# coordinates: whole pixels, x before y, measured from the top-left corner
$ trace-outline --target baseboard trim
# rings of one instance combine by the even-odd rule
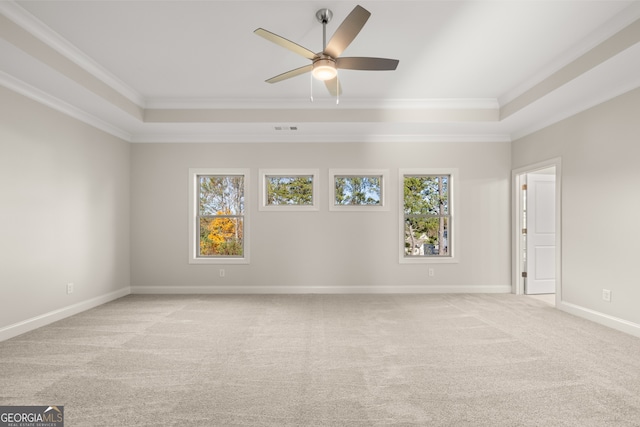
[[[127,295],[131,293],[131,287],[124,287],[119,290],[65,307],[1,328],[0,329],[0,342],[28,332],[90,309],[109,302]]]
[[[131,288],[133,294],[426,294],[449,293],[511,293],[511,285],[502,286],[135,286]]]
[[[563,301],[561,301],[557,307],[561,310],[571,314],[575,315],[611,328],[640,338],[640,324],[635,323],[599,312],[577,305]]]

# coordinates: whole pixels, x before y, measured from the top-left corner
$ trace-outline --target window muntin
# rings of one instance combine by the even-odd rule
[[[260,188],[261,198],[260,210],[318,210],[317,196],[318,176],[318,170],[266,170],[260,170],[261,180],[261,184]]]
[[[454,179],[455,171],[441,170],[437,171],[410,171],[401,173],[401,214],[402,222],[401,233],[402,237],[400,262],[451,262],[453,258],[453,245],[455,236],[453,232],[453,203],[451,187]]]
[[[190,195],[190,263],[248,263],[247,229],[246,208],[245,204],[248,181],[248,171],[242,170],[190,169],[192,188]]]
[[[218,256],[243,256],[244,250],[243,246],[244,226],[244,175],[198,175],[199,212],[198,216],[199,234],[198,257]]]
[[[361,211],[387,209],[385,201],[385,186],[388,174],[387,170],[355,170],[331,169],[329,174],[330,176],[330,210],[354,210]]]

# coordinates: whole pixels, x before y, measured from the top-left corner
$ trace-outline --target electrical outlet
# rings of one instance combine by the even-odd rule
[[[225,269],[220,269],[219,272],[219,276],[221,277],[225,277]]]
[[[428,271],[428,275],[431,277],[433,277],[435,274],[434,268],[429,268]]]
[[[74,290],[74,283],[67,283],[67,287],[66,288],[67,294],[72,294]]]
[[[603,289],[602,292],[602,299],[605,301],[610,302],[611,300],[611,290],[605,289]]]

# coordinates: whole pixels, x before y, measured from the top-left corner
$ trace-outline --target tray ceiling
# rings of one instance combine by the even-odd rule
[[[337,105],[320,82],[312,81],[308,73],[273,85],[263,81],[280,73],[307,64],[307,60],[252,34],[260,26],[318,52],[322,47],[322,28],[315,18],[316,9],[329,7],[335,15],[327,27],[328,38],[357,3],[340,1],[319,4],[314,1],[64,1],[0,1],[0,83],[130,142],[385,141],[510,141],[632,89],[640,86],[640,1],[368,1],[359,3],[373,14],[344,55],[397,58],[401,61],[396,71],[375,72],[342,70],[338,73],[344,90]]]

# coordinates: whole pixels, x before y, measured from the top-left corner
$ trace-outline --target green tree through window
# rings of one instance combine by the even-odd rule
[[[313,176],[265,176],[266,194],[266,204],[271,206],[280,205],[294,205],[301,206],[313,204]]]
[[[381,204],[381,176],[335,176],[334,182],[335,188],[335,205],[372,205],[377,206]]]
[[[404,175],[404,257],[450,256],[449,242],[451,241],[450,230],[449,186],[450,182],[450,175]]]

